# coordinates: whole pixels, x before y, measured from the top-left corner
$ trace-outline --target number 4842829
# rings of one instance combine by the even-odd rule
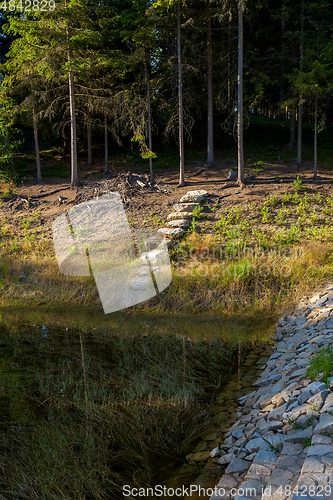
[[[26,12],[33,11],[42,11],[46,12],[55,10],[55,0],[24,0],[25,1],[20,0],[16,2],[15,0],[4,0],[0,5],[0,11],[2,10],[9,11],[13,11],[18,10]]]

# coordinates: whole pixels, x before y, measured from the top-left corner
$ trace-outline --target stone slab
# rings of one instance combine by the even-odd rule
[[[179,204],[175,204],[173,207],[176,212],[193,212],[194,208],[201,206],[199,203],[177,203]]]

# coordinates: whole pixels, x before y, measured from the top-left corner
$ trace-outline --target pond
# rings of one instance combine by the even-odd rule
[[[238,370],[241,362],[255,345],[269,337],[272,320],[256,324],[247,322],[245,318],[236,318],[232,323],[221,316],[151,315],[140,314],[133,310],[105,316],[87,309],[18,309],[0,307],[0,321],[1,431],[0,440],[2,463],[0,482],[0,492],[7,499],[30,498],[51,499],[110,499],[123,497],[122,488],[127,484],[138,488],[156,484],[193,484],[204,464],[195,462],[190,466],[186,458],[214,427],[213,403],[222,406],[221,390]],[[230,408],[231,395],[225,391],[230,409],[217,413],[231,419]]]

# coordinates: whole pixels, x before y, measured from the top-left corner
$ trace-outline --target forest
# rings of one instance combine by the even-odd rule
[[[326,351],[313,358],[324,376],[333,376],[332,325],[323,327],[333,302],[332,294],[322,293],[333,278],[333,164],[332,155],[333,111],[333,1],[327,0],[0,0],[0,450],[0,499],[108,500],[139,497],[126,491],[158,485],[175,488],[196,484],[214,489],[233,459],[223,441],[226,437],[245,458],[244,442],[256,432],[254,423],[246,438],[225,435],[232,423],[240,420],[239,403],[251,398],[268,364],[296,380],[305,371],[293,365],[307,361],[322,343],[319,328],[326,330]],[[55,221],[69,220],[75,206],[90,206],[100,195],[119,192],[132,235],[159,230],[166,237],[172,282],[145,301],[105,314],[84,236],[80,247],[89,265],[88,275],[65,275],[58,264],[53,230]],[[310,352],[304,344],[303,331],[295,334],[299,348],[281,347],[286,357],[270,357],[276,341],[306,324],[319,323]],[[267,411],[274,406],[263,394],[244,407],[248,415],[258,415],[263,438],[269,437]],[[309,433],[287,414],[284,431]],[[292,381],[291,409],[304,388]],[[146,281],[146,270],[141,268],[128,287]],[[304,455],[310,437],[294,441]],[[122,297],[122,287],[110,286],[109,297]],[[282,385],[277,388],[277,411],[282,410]],[[97,240],[97,250],[110,249],[109,241]],[[264,453],[282,452],[278,443]],[[151,493],[143,498],[172,498]],[[137,261],[147,258],[136,248]],[[191,498],[209,500],[209,494]]]
[[[156,141],[169,141],[179,148],[180,170],[179,184],[184,185],[184,147],[191,143],[193,130],[199,125],[207,153],[207,165],[214,163],[214,148],[219,148],[218,140],[213,137],[222,130],[230,134],[230,141],[238,140],[239,181],[244,182],[243,130],[247,128],[252,116],[274,118],[290,129],[289,148],[297,144],[297,164],[302,163],[302,123],[312,123],[314,131],[314,177],[317,165],[317,132],[332,124],[333,112],[332,85],[332,2],[325,0],[237,1],[216,1],[126,0],[94,3],[87,1],[35,1],[31,7],[29,1],[4,0],[0,5],[1,116],[1,170],[11,170],[12,156],[18,141],[33,132],[37,167],[37,181],[42,182],[39,149],[39,139],[53,137],[63,157],[71,152],[71,185],[78,185],[77,162],[78,151],[86,151],[88,165],[92,164],[93,145],[97,143],[105,147],[105,173],[109,162],[109,142],[119,146],[130,143],[150,163],[151,180]]]

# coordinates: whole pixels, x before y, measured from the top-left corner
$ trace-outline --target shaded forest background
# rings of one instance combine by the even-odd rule
[[[244,11],[244,40],[243,79],[244,129],[252,122],[252,140],[274,143],[278,137],[283,146],[297,147],[297,164],[302,162],[302,141],[311,142],[313,131],[327,130],[322,136],[325,147],[329,146],[333,114],[332,79],[332,42],[333,8],[331,1],[280,0],[246,1],[215,1],[127,0],[99,2],[49,0],[41,12],[42,3],[36,2],[27,12],[28,2],[2,2],[0,13],[0,54],[2,83],[0,97],[1,175],[13,175],[13,153],[20,140],[23,148],[35,143],[38,182],[42,181],[39,153],[39,141],[49,145],[49,152],[61,152],[63,160],[70,151],[72,184],[77,184],[77,154],[73,144],[77,145],[78,153],[87,155],[88,165],[93,163],[93,149],[105,148],[105,172],[108,172],[109,160],[122,146],[134,148],[140,158],[151,162],[168,148],[181,147],[182,133],[187,148],[207,152],[206,162],[211,165],[215,159],[214,150],[227,151],[234,147],[237,134],[239,56],[239,11]]]

